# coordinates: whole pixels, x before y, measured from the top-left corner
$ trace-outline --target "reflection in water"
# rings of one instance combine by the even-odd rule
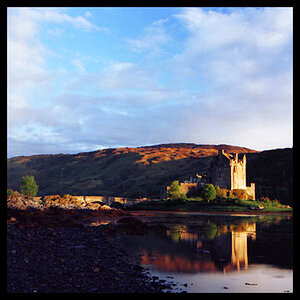
[[[271,284],[275,277],[271,273],[262,278],[262,270],[266,270],[268,265],[273,268],[271,272],[278,272],[276,279],[280,278],[284,267],[286,272],[282,281],[282,286],[287,285],[291,289],[292,282],[288,274],[291,274],[292,240],[292,221],[288,218],[268,217],[264,219],[257,217],[245,218],[212,216],[206,217],[202,216],[170,217],[164,219],[151,216],[147,218],[142,217],[143,221],[160,223],[166,225],[166,230],[162,232],[150,232],[143,236],[128,236],[124,237],[128,252],[139,255],[141,264],[147,267],[157,276],[168,274],[177,277],[191,278],[199,283],[193,287],[194,291],[202,290],[215,291],[213,282],[218,283],[225,280],[220,278],[230,278],[240,285],[243,277],[248,281],[262,279],[265,286]],[[208,276],[212,282],[211,287],[199,285],[206,280],[203,276]],[[238,290],[243,291],[248,286],[241,288],[239,285]],[[277,287],[270,286],[271,290],[275,291]],[[259,273],[255,277],[255,272]]]
[[[175,254],[162,253],[158,251],[151,252],[146,249],[141,250],[141,263],[147,265],[151,264],[161,270],[187,272],[207,272],[220,270],[226,272],[248,267],[248,262],[247,241],[248,237],[255,239],[256,235],[256,223],[245,222],[236,226],[228,226],[220,228],[222,232],[217,235],[218,229],[215,224],[211,224],[204,226],[202,232],[189,232],[188,225],[175,225],[166,231],[166,235],[175,243],[187,244],[195,250],[197,254],[193,260],[193,256],[187,256],[183,253]]]
[[[187,272],[203,271],[205,272],[214,271],[216,270],[215,265],[212,261],[206,260],[197,260],[187,259],[186,257],[178,255],[172,256],[168,254],[161,254],[157,252],[153,252],[151,257],[145,250],[141,256],[141,263],[144,265],[150,265],[150,264],[154,265],[157,269],[165,271]],[[155,259],[152,258],[154,254]]]
[[[254,223],[246,223],[243,229],[243,231],[234,231],[234,229],[231,233],[232,242],[231,253],[231,262],[233,266],[240,270],[241,265],[242,266],[246,268],[248,267],[248,260],[247,243],[247,239],[249,235],[252,239],[255,239],[256,235],[256,224]]]

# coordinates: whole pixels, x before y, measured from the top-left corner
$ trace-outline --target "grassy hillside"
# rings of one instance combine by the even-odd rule
[[[284,176],[292,176],[289,171],[292,166],[292,149],[259,152],[242,147],[226,145],[168,144],[155,146],[132,148],[107,149],[91,152],[80,153],[73,155],[46,155],[24,156],[8,159],[7,165],[8,173],[8,188],[18,189],[22,175],[34,175],[39,187],[39,195],[53,194],[94,195],[120,196],[135,197],[142,196],[159,197],[161,188],[176,179],[185,180],[197,172],[204,172],[208,169],[213,156],[218,154],[218,149],[223,149],[227,152],[247,153],[248,165],[248,177],[252,183],[256,181],[259,186],[265,184],[272,187],[279,182],[281,187],[289,189],[291,181]],[[285,193],[284,197],[292,198]],[[282,153],[277,156],[277,152]],[[282,177],[286,178],[282,182]],[[280,175],[278,179],[276,174]]]

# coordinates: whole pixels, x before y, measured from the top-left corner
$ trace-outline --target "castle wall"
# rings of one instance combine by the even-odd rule
[[[119,197],[101,196],[73,196],[72,194],[72,198],[75,198],[80,201],[85,202],[90,202],[99,201],[104,203],[105,204],[110,205],[114,202],[118,202],[124,205],[130,205],[142,202],[149,201],[149,199],[144,198],[140,199],[130,198]]]
[[[195,192],[196,191],[198,187],[198,183],[180,183],[180,189],[181,193],[187,194],[191,192]]]
[[[255,201],[255,183],[251,183],[250,187],[248,186],[245,187],[246,191],[253,201],[254,199]]]
[[[214,186],[220,186],[218,187],[224,188],[231,189],[231,169],[230,164],[227,158],[222,156],[218,156],[216,160],[215,164],[212,165],[211,170],[211,181]]]
[[[180,183],[180,192],[186,195],[189,193],[191,193],[195,192],[198,188],[198,183],[187,183],[183,182],[185,183]],[[166,198],[167,196],[167,192],[170,188],[170,186],[167,186],[165,190],[164,197],[162,198]]]

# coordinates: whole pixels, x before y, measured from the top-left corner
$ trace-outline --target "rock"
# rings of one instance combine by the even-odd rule
[[[250,205],[248,208],[252,210],[260,210],[264,209],[264,206],[260,205]]]
[[[104,204],[105,205],[100,206],[100,208],[98,209],[105,210],[112,210],[114,209],[109,206]]]
[[[98,267],[94,267],[93,270],[93,272],[97,273],[100,272],[101,269]]]
[[[30,207],[33,208],[41,208],[41,206],[39,202],[39,200],[35,199],[32,197],[28,197],[19,193],[16,190],[12,195],[7,197],[7,206],[8,208],[24,210]]]
[[[203,249],[198,250],[200,251],[200,253],[204,254],[208,254],[211,252],[209,250]]]
[[[86,246],[82,245],[77,245],[72,248],[79,249],[86,249]]]

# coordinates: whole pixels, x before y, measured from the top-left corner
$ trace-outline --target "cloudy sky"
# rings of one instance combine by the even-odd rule
[[[263,150],[293,146],[292,58],[292,8],[115,8],[8,8],[8,106],[8,156],[59,153],[75,153],[106,148],[151,145],[163,143],[189,142],[200,144],[227,144],[247,147],[257,150]]]

